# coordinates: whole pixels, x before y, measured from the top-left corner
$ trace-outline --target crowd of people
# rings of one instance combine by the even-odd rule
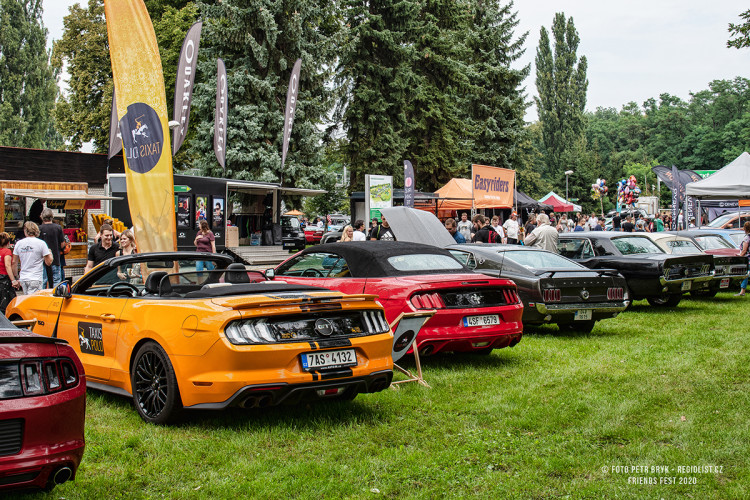
[[[643,214],[619,213],[612,218],[610,227],[606,226],[606,219],[593,214],[587,215],[578,213],[573,216],[541,213],[529,214],[525,224],[519,223],[518,215],[514,210],[502,224],[498,215],[489,218],[477,213],[470,221],[466,212],[461,213],[460,220],[449,218],[444,221],[445,226],[457,243],[492,243],[519,244],[537,247],[556,252],[559,233],[586,231],[658,232],[671,227],[671,216],[658,214],[652,218],[646,218]],[[695,227],[693,218],[688,227]]]

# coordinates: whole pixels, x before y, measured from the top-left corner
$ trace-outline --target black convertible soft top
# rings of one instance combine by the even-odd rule
[[[397,241],[362,241],[360,242],[340,242],[317,245],[309,247],[301,252],[302,254],[319,253],[330,253],[339,255],[345,259],[353,277],[385,277],[425,274],[474,273],[463,266],[457,269],[444,269],[424,271],[405,271],[394,268],[387,260],[391,257],[404,255],[421,254],[443,255],[449,257],[454,261],[458,262],[447,250],[430,245]],[[283,280],[283,274],[278,277]]]

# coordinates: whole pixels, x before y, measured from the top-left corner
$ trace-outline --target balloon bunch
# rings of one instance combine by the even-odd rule
[[[595,183],[591,184],[591,195],[593,200],[597,200],[599,199],[608,192],[608,188],[606,185],[606,180],[598,178]]]
[[[617,200],[620,205],[632,205],[637,202],[642,190],[637,185],[637,178],[632,174],[628,179],[621,179],[618,184],[618,196]]]

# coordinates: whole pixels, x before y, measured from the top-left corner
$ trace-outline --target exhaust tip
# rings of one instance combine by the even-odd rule
[[[71,468],[67,466],[63,466],[56,470],[53,474],[53,481],[56,485],[60,485],[66,482],[72,478],[73,472]]]
[[[241,406],[244,408],[253,408],[257,407],[258,403],[258,400],[253,396],[249,396],[242,402]]]
[[[428,356],[432,354],[434,350],[434,346],[432,345],[428,345],[419,350],[421,356]]]
[[[270,395],[265,395],[258,398],[257,405],[258,407],[262,408],[266,407],[270,405],[272,401],[272,399]]]

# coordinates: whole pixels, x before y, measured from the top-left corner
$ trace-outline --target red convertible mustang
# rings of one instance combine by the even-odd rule
[[[394,321],[401,313],[435,309],[437,313],[428,320],[417,336],[419,353],[426,355],[446,351],[489,353],[494,349],[513,346],[521,340],[523,307],[512,281],[475,274],[458,261],[446,250],[429,245],[391,241],[367,241],[324,244],[305,249],[265,274],[270,278],[275,277],[287,282],[319,286],[348,293],[362,293],[378,295],[389,323]]]
[[[84,452],[84,434],[86,382],[83,367],[78,357],[65,340],[46,337],[16,328],[4,317],[0,315],[0,490],[22,488],[51,488],[68,480],[73,479]]]

